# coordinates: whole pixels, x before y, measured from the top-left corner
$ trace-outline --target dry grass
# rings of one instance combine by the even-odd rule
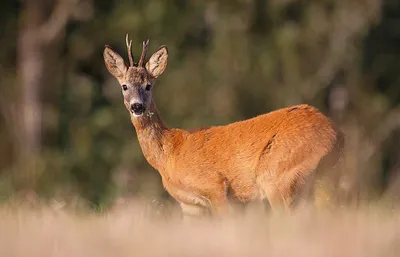
[[[21,207],[16,208],[4,207],[0,209],[0,256],[9,257],[25,256],[34,257],[67,257],[94,256],[98,257],[121,256],[229,256],[295,256],[299,257],[328,256],[352,257],[359,256],[400,256],[400,218],[397,212],[378,212],[371,209],[339,211],[334,213],[317,213],[307,210],[289,217],[282,215],[267,215],[253,212],[239,218],[222,220],[202,221],[190,224],[182,224],[179,219],[157,220],[147,218],[142,204],[138,203],[100,214],[59,211],[44,207],[37,209]]]

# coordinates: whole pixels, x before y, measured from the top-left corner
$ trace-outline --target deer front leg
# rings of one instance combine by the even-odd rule
[[[196,217],[211,216],[223,216],[231,212],[226,193],[226,187],[224,183],[222,186],[219,184],[212,184],[208,186],[207,190],[194,188],[190,189],[177,185],[173,184],[169,181],[163,183],[172,197],[173,197],[180,203],[182,211],[184,215],[185,219]]]
[[[212,197],[207,205],[204,205],[204,202],[199,199],[193,199],[193,203],[186,203],[180,202],[181,208],[183,213],[184,221],[188,221],[202,217],[208,216],[221,217],[225,216],[231,212],[231,210],[226,197]]]
[[[208,199],[202,196],[190,191],[181,189],[180,188],[169,185],[167,189],[171,196],[180,203],[181,209],[185,220],[191,219],[195,217],[197,218],[208,215],[210,211],[210,203]]]
[[[197,220],[202,217],[206,216],[209,214],[209,210],[200,205],[192,204],[180,203],[180,204],[183,216],[183,221],[185,222],[189,222],[193,220]]]

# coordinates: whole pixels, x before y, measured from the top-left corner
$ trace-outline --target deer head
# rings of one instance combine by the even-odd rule
[[[109,46],[106,46],[103,54],[105,63],[108,70],[118,81],[121,86],[125,106],[132,115],[132,116],[137,118],[142,116],[149,108],[152,100],[152,88],[154,87],[156,80],[164,71],[167,65],[168,51],[166,46],[161,46],[150,58],[144,66],[149,40],[143,42],[142,54],[136,67],[132,53],[132,40],[128,41],[130,36],[126,35],[126,43],[129,60],[129,68],[126,64],[123,58]]]

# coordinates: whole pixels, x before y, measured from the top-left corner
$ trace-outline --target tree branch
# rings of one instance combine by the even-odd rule
[[[48,44],[55,40],[55,39],[65,27],[73,13],[73,11],[79,2],[81,0],[58,0],[49,18],[41,27],[39,31],[39,35],[41,40],[44,44]]]
[[[333,30],[330,34],[330,43],[327,56],[319,69],[314,76],[305,81],[305,85],[307,98],[311,99],[322,90],[326,88],[334,78],[337,72],[348,56],[348,51],[354,40],[359,40],[364,30],[370,26],[375,21],[370,17],[375,17],[380,8],[376,7],[375,9],[369,10],[371,13],[363,13],[363,10],[358,10],[356,5],[355,7],[347,9],[342,7],[337,7],[334,16]]]

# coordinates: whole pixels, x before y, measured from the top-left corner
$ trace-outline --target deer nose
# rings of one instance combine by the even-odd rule
[[[139,115],[143,114],[146,109],[144,105],[140,103],[133,103],[135,104],[131,104],[131,109],[134,114]]]

